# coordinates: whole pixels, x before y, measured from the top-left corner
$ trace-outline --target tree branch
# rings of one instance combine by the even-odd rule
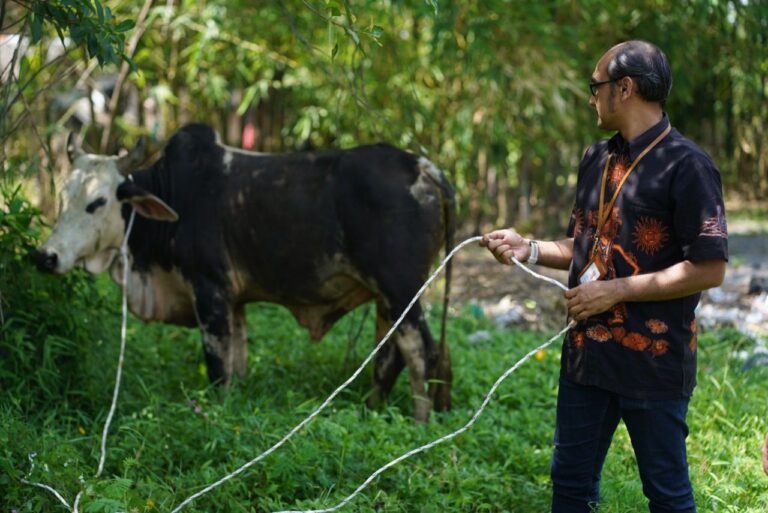
[[[0,4],[0,30],[2,30],[6,11],[6,0],[2,0]]]
[[[31,103],[35,103],[40,94],[59,84],[61,80],[72,74],[77,67],[76,65],[73,65],[68,68],[51,79],[49,83],[37,90],[31,99]],[[12,129],[0,131],[0,152],[4,147],[5,143],[11,135],[14,135],[26,118],[28,113],[26,109],[15,121]],[[2,122],[6,122],[5,117]]]
[[[53,176],[52,163],[53,159],[51,151],[49,146],[41,136],[38,130],[32,114],[32,110],[23,93],[20,97],[27,113],[32,120],[31,125],[33,131],[47,157],[47,165],[50,176]],[[18,85],[19,81],[17,76],[16,81]]]

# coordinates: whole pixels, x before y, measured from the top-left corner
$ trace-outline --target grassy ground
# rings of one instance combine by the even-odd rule
[[[40,391],[32,380],[21,389],[0,390],[0,512],[66,511],[49,493],[19,482],[30,471],[29,454],[36,452],[35,467],[28,479],[51,484],[71,502],[78,491],[84,489],[81,512],[169,511],[186,497],[264,451],[297,424],[355,369],[373,342],[370,315],[351,358],[346,350],[361,321],[362,310],[344,318],[322,342],[313,344],[283,308],[256,304],[249,309],[250,345],[249,375],[224,394],[207,386],[197,331],[130,321],[124,387],[110,437],[105,476],[94,480],[101,430],[111,397],[119,329],[116,286],[101,284],[110,291],[104,299],[114,305],[104,337],[71,351],[90,355],[87,361],[60,371],[72,374],[65,391]],[[183,510],[191,512],[258,512],[329,507],[336,504],[379,467],[408,450],[457,429],[467,421],[497,376],[548,335],[499,329],[467,310],[452,316],[449,327],[455,379],[453,412],[436,415],[428,426],[416,425],[409,419],[410,399],[404,372],[389,403],[373,411],[362,406],[371,380],[367,371],[320,416],[279,451]],[[344,511],[429,512],[545,512],[549,502],[548,467],[550,456],[560,350],[556,343],[541,359],[531,359],[501,386],[487,411],[467,434],[390,469]],[[705,333],[701,338],[699,384],[690,409],[689,457],[699,511],[754,513],[768,511],[768,479],[759,468],[759,445],[768,428],[768,367],[741,372],[740,363],[729,356],[734,349],[752,343],[732,331]],[[603,473],[604,513],[621,513],[647,511],[626,430],[618,432]],[[470,344],[467,336],[481,330],[489,331],[489,339]]]

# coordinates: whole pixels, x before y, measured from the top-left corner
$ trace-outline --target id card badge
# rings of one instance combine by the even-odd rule
[[[581,273],[578,278],[579,284],[582,284],[598,280],[605,276],[606,272],[605,268],[600,261],[593,258],[586,267]]]

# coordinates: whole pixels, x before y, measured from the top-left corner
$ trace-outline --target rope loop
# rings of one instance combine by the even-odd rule
[[[280,440],[268,449],[230,473],[226,475],[187,498],[170,512],[176,513],[195,500],[240,474],[273,452],[287,442],[292,436],[306,425],[328,406],[332,400],[358,376],[399,326],[407,314],[439,273],[443,270],[447,263],[455,254],[466,246],[480,241],[483,237],[477,236],[468,239],[457,245],[444,259],[419,290],[387,333],[352,375],[329,396],[321,405]],[[556,340],[572,327],[573,321],[566,328],[543,344],[530,352],[501,376],[486,395],[481,407],[464,427],[431,443],[413,450],[392,461],[374,473],[352,494],[346,498],[338,505],[332,508],[324,510],[313,510],[306,512],[295,511],[278,513],[322,513],[334,511],[342,507],[350,501],[366,487],[374,479],[385,470],[407,458],[457,436],[467,430],[474,423],[485,408],[496,389],[504,379],[537,352],[546,347]],[[534,272],[513,257],[510,261],[528,273],[537,278],[554,284],[567,291],[565,286],[554,280]]]
[[[387,333],[363,361],[354,373],[325,399],[323,403],[275,444],[234,471],[222,477],[184,500],[169,513],[177,513],[187,505],[245,471],[278,449],[326,408],[336,396],[355,380],[397,329],[413,306],[453,256],[467,245],[480,241],[483,237],[470,238],[460,243],[450,252],[422,286]],[[372,474],[352,493],[335,506],[327,509],[302,511],[298,510],[275,512],[279,513],[329,513],[337,510],[346,505],[382,473],[393,466],[408,458],[454,438],[469,429],[482,414],[499,385],[513,372],[534,355],[557,340],[574,325],[576,321],[571,321],[565,328],[542,344],[530,351],[500,376],[484,397],[482,404],[467,423],[457,430],[436,440],[412,450],[387,463]],[[125,353],[128,309],[127,296],[129,269],[129,258],[128,241],[134,222],[136,211],[132,210],[123,241],[120,248],[120,256],[123,268],[121,341],[112,400],[102,433],[100,458],[95,478],[100,477],[103,471],[106,457],[107,436],[116,408],[121,382]],[[48,485],[21,479],[23,483],[44,489],[52,493],[67,510],[78,513],[78,506],[84,491],[79,492],[75,497],[74,506],[70,506],[58,491]],[[513,256],[510,261],[530,275],[566,290],[564,285],[553,279],[534,272]],[[34,467],[34,455],[30,455],[31,466],[30,475]]]

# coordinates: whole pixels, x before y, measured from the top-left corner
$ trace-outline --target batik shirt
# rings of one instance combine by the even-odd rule
[[[720,174],[710,158],[696,145],[672,128],[670,133],[642,159],[626,180],[603,228],[597,250],[607,267],[606,280],[660,271],[682,261],[727,260],[727,232]],[[673,300],[619,303],[606,312],[578,323],[567,335],[562,349],[561,374],[576,383],[595,386],[636,399],[668,399],[690,397],[695,386],[697,338],[694,310],[700,298],[700,293]],[[577,287],[579,275],[588,264],[596,231],[602,173],[609,154],[613,154],[606,182],[605,203],[612,197],[616,187],[630,164],[670,123],[665,113],[662,121],[629,143],[618,134],[589,148],[580,163],[575,202],[567,234],[574,239],[574,250],[569,277],[569,287]]]

